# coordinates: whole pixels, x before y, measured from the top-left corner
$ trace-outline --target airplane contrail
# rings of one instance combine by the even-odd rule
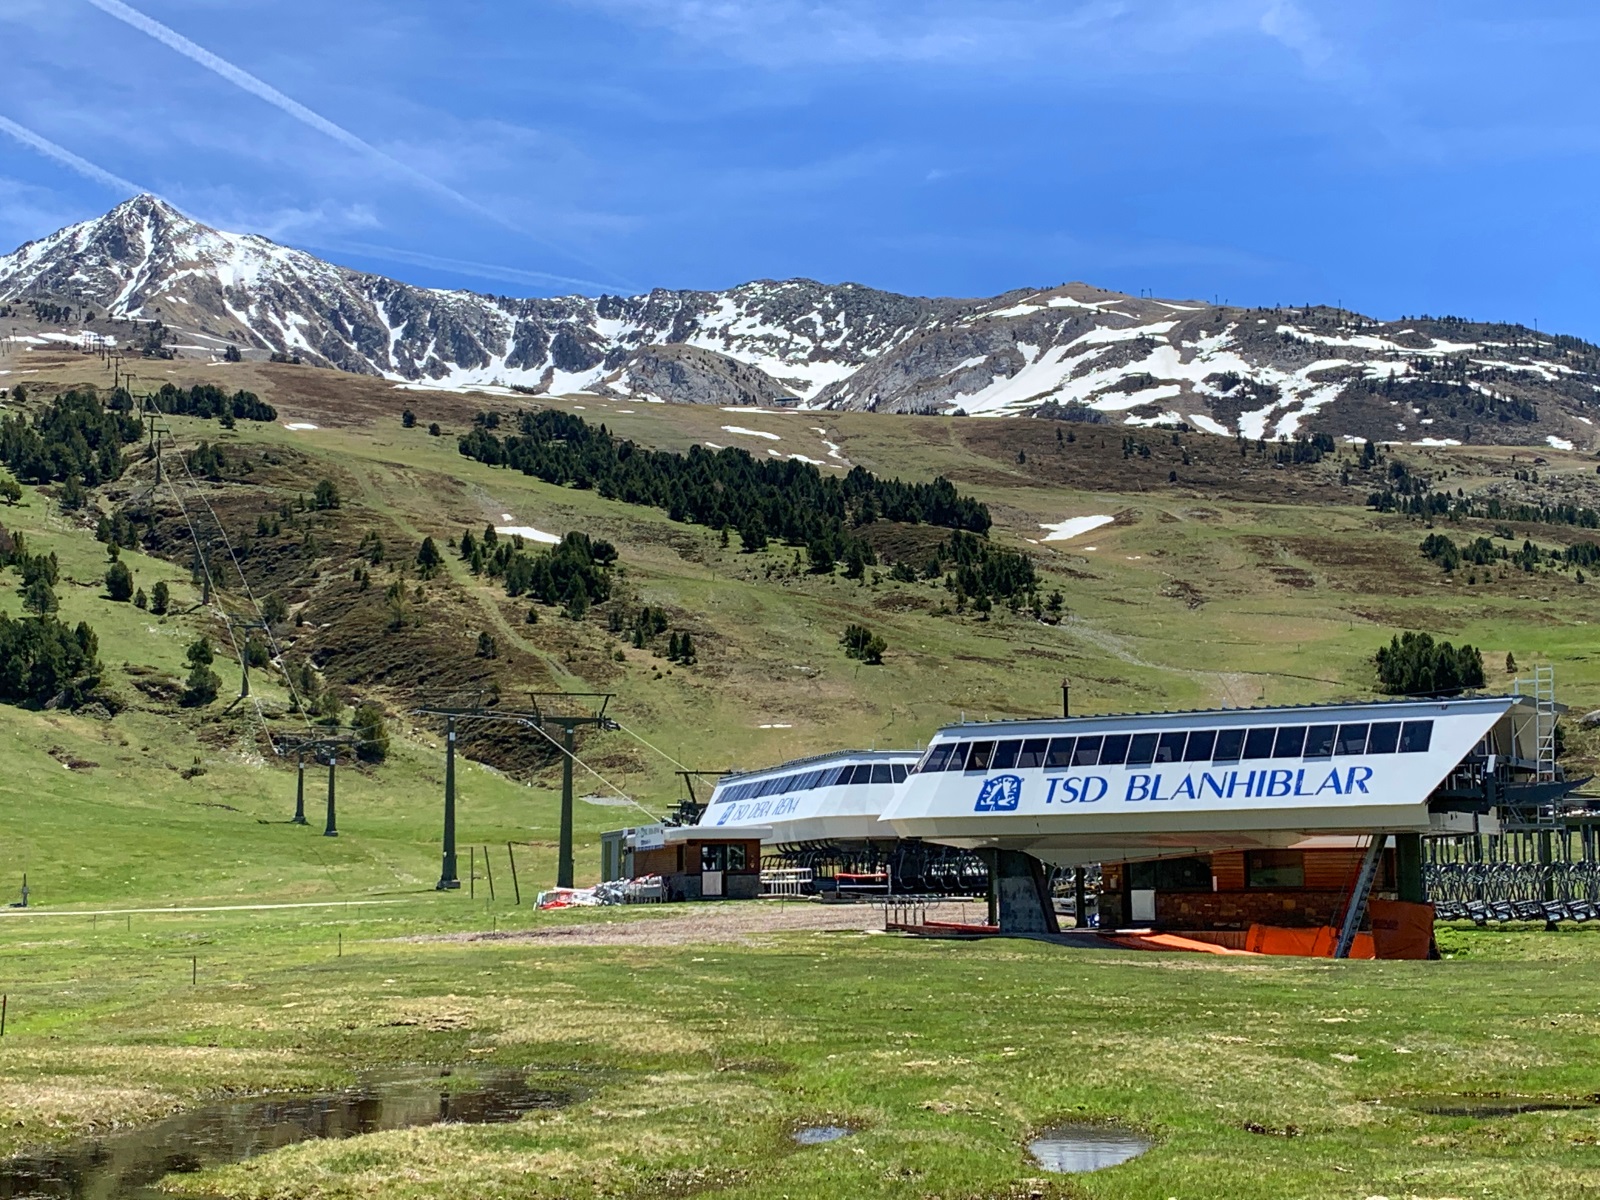
[[[553,283],[608,291],[616,285],[588,279],[454,258],[365,242],[340,240],[327,242],[303,242],[304,246],[336,253],[350,253],[385,258],[412,265],[439,268],[478,278],[544,285]]]
[[[85,177],[112,189],[135,195],[147,190],[100,167],[48,139],[5,117],[0,114],[0,130],[23,144],[56,161]]]
[[[288,96],[256,76],[207,50],[171,28],[118,0],[87,0],[96,8],[140,31],[292,117],[349,148],[376,159],[435,194],[446,198],[497,224],[517,232],[525,232],[506,218],[458,191],[384,152],[353,133]]]

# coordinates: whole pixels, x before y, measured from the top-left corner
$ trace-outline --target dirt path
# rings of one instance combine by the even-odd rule
[[[711,903],[673,906],[658,916],[618,909],[615,920],[595,920],[573,912],[573,924],[532,930],[424,935],[401,940],[457,942],[523,942],[585,946],[665,946],[751,942],[767,934],[805,932],[859,932],[884,928],[884,909],[870,904],[822,904],[808,901]],[[952,921],[983,921],[986,912],[982,903],[949,902],[926,906],[929,920]],[[569,914],[548,914],[558,921]]]

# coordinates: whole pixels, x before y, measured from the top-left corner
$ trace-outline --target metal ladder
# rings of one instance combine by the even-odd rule
[[[1333,955],[1337,959],[1348,958],[1359,926],[1366,913],[1372,887],[1375,881],[1387,838],[1386,833],[1374,832],[1370,839],[1339,933]]]
[[[1513,686],[1513,695],[1533,698],[1535,707],[1534,722],[1536,757],[1536,782],[1554,782],[1556,777],[1555,756],[1555,728],[1557,715],[1554,693],[1554,669],[1552,665],[1535,665],[1533,679],[1516,679]]]

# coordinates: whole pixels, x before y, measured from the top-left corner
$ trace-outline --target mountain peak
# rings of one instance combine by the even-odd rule
[[[986,298],[928,298],[808,279],[758,280],[718,291],[660,289],[637,296],[518,298],[424,288],[340,267],[255,235],[223,232],[196,221],[156,194],[134,195],[101,218],[64,229],[0,258],[0,302],[47,302],[116,319],[159,320],[186,354],[288,355],[312,364],[450,390],[599,395],[636,400],[1058,418],[1117,431],[1127,443],[1151,427],[1203,430],[1259,443],[1311,433],[1436,445],[1488,441],[1594,449],[1600,429],[1600,348],[1449,318],[1380,322],[1335,309],[1246,309],[1115,293],[1084,283],[1017,289]]]

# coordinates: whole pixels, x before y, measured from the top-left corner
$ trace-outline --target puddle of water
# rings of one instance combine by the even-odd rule
[[[1443,1095],[1439,1096],[1417,1096],[1397,1098],[1392,1102],[1398,1106],[1426,1114],[1445,1117],[1488,1118],[1511,1116],[1530,1113],[1592,1110],[1600,1106],[1597,1102],[1589,1100],[1571,1100],[1531,1097],[1478,1097]]]
[[[792,1135],[794,1141],[799,1145],[808,1146],[830,1143],[851,1135],[855,1131],[850,1128],[837,1125],[818,1125],[802,1127],[794,1131]]]
[[[531,1087],[521,1072],[476,1072],[446,1088],[443,1071],[363,1083],[353,1089],[329,1095],[260,1097],[204,1107],[137,1129],[0,1161],[0,1200],[25,1197],[54,1197],[66,1200],[150,1200],[167,1195],[155,1186],[165,1174],[191,1172],[244,1160],[309,1139],[350,1137],[378,1131],[453,1122],[478,1124],[512,1122],[531,1111],[559,1107],[573,1100],[570,1094]]]
[[[1153,1143],[1142,1135],[1113,1126],[1078,1124],[1068,1124],[1046,1129],[1028,1143],[1028,1149],[1043,1170],[1058,1173],[1086,1173],[1118,1165],[1140,1155],[1151,1148]]]

